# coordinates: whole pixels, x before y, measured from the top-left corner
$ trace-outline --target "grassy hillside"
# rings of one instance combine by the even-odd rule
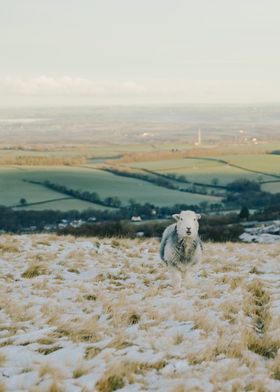
[[[192,278],[179,290],[174,290],[170,283],[166,269],[158,256],[159,243],[155,240],[146,241],[117,239],[105,240],[39,235],[27,236],[0,236],[0,267],[1,271],[0,302],[1,311],[0,326],[1,341],[0,370],[4,376],[0,382],[1,391],[24,390],[40,392],[62,391],[109,392],[114,390],[135,391],[151,390],[172,392],[237,391],[280,391],[280,357],[279,353],[280,291],[279,287],[280,269],[280,245],[238,244],[205,244],[204,261],[193,270]]]

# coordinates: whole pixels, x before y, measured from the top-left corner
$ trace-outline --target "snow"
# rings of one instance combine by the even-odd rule
[[[105,382],[101,388],[99,383],[112,375],[118,375],[124,383],[122,391],[220,391],[259,390],[280,391],[280,382],[271,369],[279,362],[280,357],[268,358],[250,350],[245,340],[246,332],[254,330],[253,315],[248,314],[247,304],[250,297],[249,285],[256,281],[270,295],[268,334],[279,338],[280,302],[280,247],[278,243],[252,244],[205,244],[204,261],[193,269],[192,278],[179,289],[174,290],[165,266],[158,256],[159,243],[155,240],[140,240],[60,237],[52,235],[33,235],[13,236],[1,235],[0,242],[0,384],[4,391],[24,391],[49,392],[55,383],[61,391],[78,392],[100,391],[107,392],[111,390]],[[23,273],[30,267],[39,266],[44,268],[32,277],[24,277]]]
[[[280,220],[276,220],[271,222],[272,221],[265,222],[261,224],[257,222],[255,227],[250,228],[246,228],[244,233],[239,237],[241,241],[251,243],[249,242],[264,243],[271,244],[276,243],[280,243]]]

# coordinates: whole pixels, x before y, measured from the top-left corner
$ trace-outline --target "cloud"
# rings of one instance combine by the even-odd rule
[[[118,103],[130,104],[135,103],[199,103],[206,102],[211,103],[222,102],[226,103],[235,102],[239,103],[252,102],[280,101],[280,91],[272,81],[258,80],[202,80],[162,78],[146,79],[138,81],[130,80],[119,81],[111,80],[97,80],[70,76],[54,77],[43,75],[36,77],[28,78],[10,77],[0,78],[0,103],[27,102],[43,102],[83,103],[92,102],[105,104]]]
[[[33,96],[41,96],[48,95],[55,96],[59,95],[64,96],[70,95],[85,96],[108,95],[112,96],[117,95],[127,95],[143,93],[145,88],[133,81],[116,82],[114,81],[99,81],[78,77],[63,76],[58,78],[42,75],[42,76],[31,78],[26,78],[6,77],[0,79],[0,90],[2,94],[22,95]]]

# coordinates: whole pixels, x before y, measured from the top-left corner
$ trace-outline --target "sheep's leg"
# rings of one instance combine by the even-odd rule
[[[176,289],[180,289],[181,287],[182,279],[182,275],[180,271],[174,268],[171,268],[170,271],[171,278],[173,285],[174,288]]]

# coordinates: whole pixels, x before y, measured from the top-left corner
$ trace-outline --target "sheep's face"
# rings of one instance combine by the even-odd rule
[[[173,217],[177,222],[177,232],[179,237],[184,238],[195,238],[198,234],[199,225],[198,220],[201,216],[192,211],[181,211],[181,213],[179,214],[174,214]]]

